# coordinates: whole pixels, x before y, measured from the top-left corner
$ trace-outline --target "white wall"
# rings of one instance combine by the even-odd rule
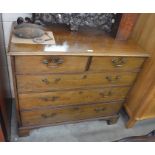
[[[4,13],[2,14],[2,18],[4,33],[5,45],[6,51],[7,53],[8,47],[10,34],[12,23],[12,22],[17,20],[18,17],[31,17],[31,13]],[[7,59],[9,74],[11,89],[13,99],[15,96],[14,91],[13,80],[12,75],[12,71],[10,58],[8,55]]]
[[[6,50],[8,49],[8,45],[9,41],[10,33],[12,22],[17,20],[18,17],[31,17],[31,13],[2,13],[2,19],[3,23],[4,33],[5,42]]]

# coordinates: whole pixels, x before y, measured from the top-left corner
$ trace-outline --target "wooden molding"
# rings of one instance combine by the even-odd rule
[[[127,40],[129,38],[135,24],[139,16],[139,14],[135,13],[124,13],[122,16],[119,26],[116,37],[117,40]]]

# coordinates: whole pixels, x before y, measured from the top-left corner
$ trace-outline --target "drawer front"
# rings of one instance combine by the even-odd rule
[[[71,106],[63,108],[49,109],[45,109],[37,110],[33,111],[21,112],[21,117],[23,126],[32,125],[39,125],[48,124],[65,122],[72,121],[88,119],[98,117],[110,116],[115,114],[118,113],[121,107],[122,103],[102,103],[98,104],[95,104],[79,106]]]
[[[83,104],[87,103],[104,102],[118,100],[124,100],[129,89],[129,87],[116,87],[114,88],[101,88],[81,90],[63,91],[50,92],[40,93],[23,94],[19,94],[19,99],[20,109],[22,110],[31,109],[35,109],[43,107],[53,107],[71,105]]]
[[[122,72],[109,72],[105,73],[98,73],[90,74],[92,73],[78,74],[61,74],[41,75],[17,75],[17,81],[18,91],[19,93],[30,92],[50,91],[64,89],[76,88],[85,87],[90,86],[88,87],[95,86],[101,86],[124,85],[131,85],[135,79],[137,74],[138,73],[130,72],[126,73]]]
[[[143,63],[145,59],[146,58],[132,57],[93,57],[92,60],[90,67],[90,71],[95,71],[112,70],[135,70],[140,68]]]
[[[85,70],[87,62],[88,57],[72,56],[17,56],[15,57],[16,73],[19,74],[24,74],[28,73],[32,74],[39,73],[56,73],[73,72],[80,72]]]

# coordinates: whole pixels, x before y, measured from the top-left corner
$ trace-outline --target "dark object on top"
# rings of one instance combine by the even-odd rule
[[[21,17],[18,17],[17,22],[17,24],[22,24],[24,21],[25,20]]]
[[[79,27],[87,26],[90,27],[95,27],[99,28],[105,32],[109,33],[113,31],[114,30],[112,30],[114,26],[116,21],[119,21],[115,18],[118,17],[118,14],[108,13],[35,13],[37,14],[33,14],[33,21],[38,24],[52,25],[53,24],[66,24],[70,26],[70,30],[77,31],[79,30]]]
[[[33,23],[33,20],[31,18],[27,17],[25,17],[25,21],[23,17],[18,17],[17,22],[17,24],[28,23]]]
[[[146,135],[140,136],[134,136],[121,139],[115,142],[155,142],[155,130],[152,131]]]
[[[17,37],[29,39],[36,38],[43,36],[45,32],[41,29],[44,29],[39,25],[28,23],[21,23],[23,24],[16,25],[14,31],[14,33]]]
[[[15,29],[28,27],[31,28],[37,28],[42,29],[44,28],[40,25],[29,23],[20,23],[22,24],[15,25],[14,28]]]
[[[29,23],[33,23],[32,22],[31,18],[27,17],[25,17],[25,22]]]

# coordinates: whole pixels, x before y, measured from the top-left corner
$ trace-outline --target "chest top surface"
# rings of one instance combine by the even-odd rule
[[[9,50],[8,55],[70,55],[91,56],[131,56],[144,57],[148,57],[149,55],[147,52],[131,40],[126,41],[122,41],[116,40],[113,38],[95,29],[87,29],[85,28],[77,32],[73,32],[69,30],[69,28],[65,26],[56,25],[54,26],[46,27],[46,30],[54,32],[53,33],[55,38],[56,44],[49,47],[48,45],[32,44],[17,44],[10,42]],[[10,39],[11,40],[12,38],[12,34]],[[47,49],[48,47],[48,52],[46,51]]]

